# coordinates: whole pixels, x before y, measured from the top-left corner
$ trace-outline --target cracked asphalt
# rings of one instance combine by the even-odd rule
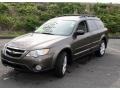
[[[70,65],[68,68],[68,70],[64,78],[57,78],[53,76],[52,71],[48,71],[39,73],[19,72],[9,67],[6,67],[2,65],[1,60],[0,63],[0,88],[24,88],[47,88],[108,88],[119,87],[120,89],[120,39],[110,39],[106,53],[103,57],[97,57],[93,54],[88,55],[82,58],[81,58],[73,63],[71,67]],[[0,50],[3,48],[4,44],[8,42],[11,39],[0,39]]]

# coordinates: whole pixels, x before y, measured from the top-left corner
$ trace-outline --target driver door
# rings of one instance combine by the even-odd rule
[[[84,19],[84,21],[82,21],[79,23],[76,31],[79,30],[84,30],[85,33],[82,35],[77,35],[76,37],[73,41],[72,48],[73,46],[73,50],[74,56],[73,54],[74,59],[75,59],[81,56],[82,55],[87,54],[85,53],[89,50],[90,46],[89,47],[90,43],[92,43],[89,37],[91,36],[90,31],[89,33],[87,23]]]

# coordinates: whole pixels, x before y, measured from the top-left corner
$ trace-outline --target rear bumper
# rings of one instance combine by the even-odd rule
[[[51,55],[47,55],[39,57],[40,58],[26,57],[26,56],[20,59],[17,59],[11,58],[7,56],[2,53],[1,54],[1,60],[3,65],[12,67],[17,69],[24,70],[28,70],[33,72],[37,72],[47,70],[52,68],[51,64],[52,66],[52,56]],[[40,65],[42,67],[40,71],[39,69],[39,71],[35,69],[36,64],[37,65]]]

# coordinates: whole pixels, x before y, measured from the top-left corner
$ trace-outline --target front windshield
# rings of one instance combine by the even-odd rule
[[[36,30],[35,32],[46,34],[50,34],[59,35],[70,35],[72,32],[76,22],[71,20],[56,20],[52,19],[54,20],[50,20],[45,23]]]

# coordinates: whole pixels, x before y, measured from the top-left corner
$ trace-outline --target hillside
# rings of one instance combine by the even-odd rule
[[[66,14],[79,14],[83,13],[92,14],[96,15],[102,19],[107,27],[109,28],[109,32],[112,33],[120,33],[120,5],[108,4],[99,4],[101,3],[93,4],[75,3],[0,3],[0,35],[18,35],[33,31],[35,30],[35,27],[37,27],[41,25],[44,22],[49,19],[54,17],[59,16]]]

